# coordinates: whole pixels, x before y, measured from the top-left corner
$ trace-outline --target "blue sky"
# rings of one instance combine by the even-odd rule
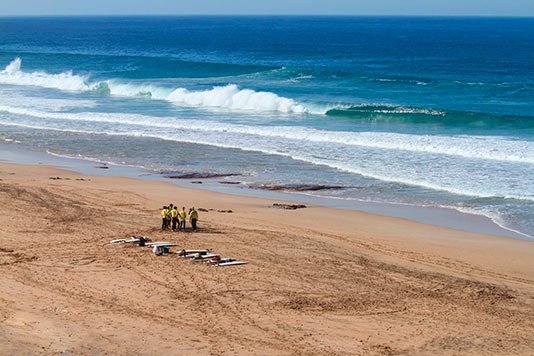
[[[534,0],[0,0],[0,16],[21,15],[107,15],[128,14],[132,15],[159,14],[278,14],[369,15],[436,15],[459,16],[534,16]]]

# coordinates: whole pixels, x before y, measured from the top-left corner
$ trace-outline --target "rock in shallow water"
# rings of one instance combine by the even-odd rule
[[[308,191],[333,190],[344,189],[348,187],[336,185],[309,184],[288,184],[286,185],[251,185],[250,187],[257,189],[261,189],[273,191],[293,191],[297,192]]]
[[[298,204],[290,204],[274,203],[273,206],[275,208],[290,210],[294,210],[304,208],[306,208],[306,205]]]

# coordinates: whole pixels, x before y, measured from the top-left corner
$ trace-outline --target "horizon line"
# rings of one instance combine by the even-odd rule
[[[186,14],[163,14],[156,13],[152,14],[6,14],[0,15],[0,18],[36,18],[40,17],[55,18],[78,17],[399,17],[412,18],[416,17],[439,18],[521,18],[525,19],[530,18],[534,18],[534,15],[449,15],[421,14],[253,14],[198,14],[194,13]]]

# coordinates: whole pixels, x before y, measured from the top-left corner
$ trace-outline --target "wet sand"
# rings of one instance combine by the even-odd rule
[[[274,209],[271,204],[284,202],[189,189],[165,182],[83,175],[46,166],[0,163],[0,344],[5,354],[56,354],[62,352],[81,354],[320,354],[383,355],[532,355],[534,351],[534,253],[533,242],[466,232],[371,214],[311,206],[296,210]],[[209,267],[169,255],[157,257],[146,248],[108,244],[110,240],[136,234],[177,243],[180,248],[211,248],[224,256],[247,260],[248,265],[222,268]],[[213,210],[201,212],[199,233],[160,232],[159,207],[169,203]]]

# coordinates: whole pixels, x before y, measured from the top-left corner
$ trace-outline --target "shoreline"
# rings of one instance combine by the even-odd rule
[[[529,241],[534,241],[534,237],[499,224],[493,217],[468,211],[463,211],[450,207],[440,207],[422,206],[389,202],[364,201],[332,197],[323,197],[302,192],[266,191],[243,186],[236,186],[229,184],[220,184],[214,179],[169,179],[144,167],[136,167],[97,160],[93,160],[34,150],[26,147],[16,147],[17,143],[0,143],[0,152],[8,156],[7,162],[29,164],[43,164],[80,173],[133,178],[168,182],[189,189],[197,189],[242,196],[269,199],[279,199],[292,202],[353,211],[357,211],[384,216],[402,218],[421,223],[470,232],[494,235]],[[98,164],[104,164],[113,168],[104,170],[94,166]],[[191,182],[202,180],[202,184],[192,186]]]

